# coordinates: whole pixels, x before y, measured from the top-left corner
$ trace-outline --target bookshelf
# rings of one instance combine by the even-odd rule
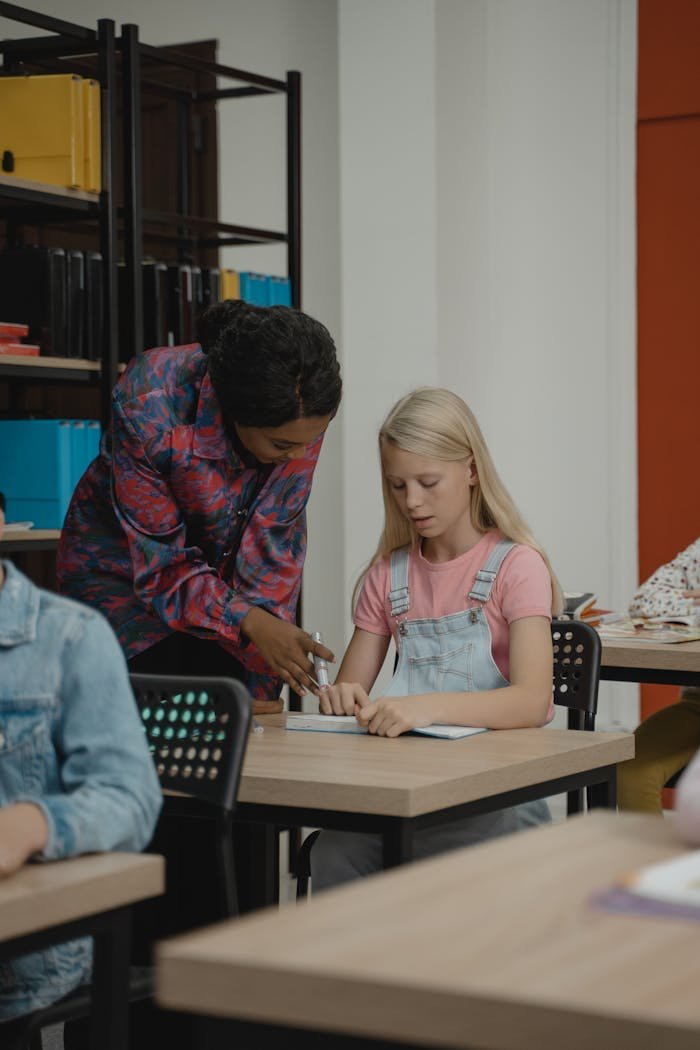
[[[290,70],[282,80],[231,67],[190,52],[198,46],[154,47],[140,41],[138,26],[125,24],[117,37],[113,20],[100,19],[95,30],[0,1],[0,16],[29,26],[37,35],[0,41],[4,73],[70,72],[100,80],[103,190],[98,194],[41,184],[0,173],[0,221],[4,226],[4,244],[22,243],[22,230],[32,227],[71,234],[78,228],[88,231],[104,258],[104,321],[101,360],[64,357],[0,355],[0,413],[26,412],[57,417],[100,418],[104,427],[109,421],[112,388],[124,366],[119,364],[118,265],[120,255],[126,265],[126,285],[121,289],[120,312],[129,320],[121,339],[129,357],[144,351],[142,259],[155,243],[168,246],[169,260],[218,266],[219,249],[227,246],[285,243],[293,307],[301,307],[301,74]],[[285,107],[287,220],[284,228],[268,229],[246,224],[244,216],[218,217],[218,165],[207,173],[213,206],[208,212],[191,188],[204,177],[197,170],[193,142],[202,107],[245,102],[245,98],[275,94]],[[169,163],[177,172],[177,189],[169,206],[144,206],[143,99],[167,98],[176,117],[175,149]],[[0,544],[0,554],[17,553],[20,567],[42,585],[51,587],[60,530],[32,530],[24,534],[10,533]],[[121,142],[121,165],[117,171],[117,141]],[[116,197],[118,186],[124,203],[119,206]],[[119,133],[116,100],[121,108]]]

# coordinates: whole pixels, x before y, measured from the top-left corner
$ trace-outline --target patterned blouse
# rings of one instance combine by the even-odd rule
[[[633,597],[629,610],[631,615],[672,619],[675,616],[694,617],[700,625],[700,606],[691,598],[683,597],[683,591],[700,589],[700,537],[684,551],[680,553],[670,562],[658,568],[648,580],[642,584]]]
[[[294,621],[306,548],[305,509],[323,437],[308,447],[304,458],[269,469],[236,449],[224,431],[219,405],[208,375],[206,357],[198,345],[152,349],[131,362],[113,391],[112,422],[102,441],[101,451],[77,485],[63,528],[58,557],[59,586],[63,593],[99,609],[110,620],[128,659],[178,630],[218,642],[244,665],[247,686],[256,699],[277,698],[280,684],[254,645],[239,633],[240,623],[252,606],[259,606],[289,622]]]

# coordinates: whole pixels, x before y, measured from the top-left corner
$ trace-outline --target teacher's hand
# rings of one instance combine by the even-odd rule
[[[247,614],[241,623],[241,631],[254,643],[274,672],[295,692],[301,696],[315,688],[309,676],[313,671],[313,664],[308,654],[313,653],[330,662],[336,661],[333,652],[321,643],[315,641],[310,634],[293,624],[288,623],[255,606]]]

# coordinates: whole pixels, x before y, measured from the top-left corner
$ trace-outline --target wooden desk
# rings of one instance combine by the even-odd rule
[[[122,853],[107,853],[48,863],[27,865],[16,874],[0,881],[0,962],[82,936],[94,936],[92,1045],[97,1050],[122,1050],[128,1043],[127,993],[130,940],[130,906],[138,901],[161,894],[165,889],[163,857]]]
[[[668,822],[645,815],[596,812],[411,865],[319,896],[302,905],[232,921],[159,946],[156,997],[163,1005],[236,1021],[210,1022],[200,1048],[275,1046],[291,1050],[399,1045],[504,1050],[541,1050],[550,1046],[574,1050],[696,1050],[700,1040],[700,999],[697,980],[698,924],[676,920],[643,918],[599,912],[587,903],[590,894],[630,868],[676,856],[682,850]]]
[[[648,642],[642,643],[623,640],[606,641],[602,640],[601,680],[688,685],[700,686],[700,641],[666,644]]]
[[[283,715],[263,716],[264,734],[250,734],[234,818],[267,826],[267,840],[260,839],[253,853],[260,866],[251,883],[265,889],[253,903],[259,906],[276,900],[275,887],[264,880],[275,867],[269,855],[276,842],[275,826],[317,827],[380,833],[383,837],[385,869],[411,860],[413,834],[422,828],[595,784],[596,805],[615,805],[616,764],[634,757],[634,742],[631,734],[590,732],[556,729],[529,729],[487,732],[459,740],[439,740],[406,736],[395,739],[351,734],[285,731]]]

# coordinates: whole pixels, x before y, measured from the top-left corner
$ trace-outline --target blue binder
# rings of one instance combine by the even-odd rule
[[[85,436],[86,441],[85,450],[85,470],[99,454],[102,434],[102,430],[99,421],[95,420],[87,420]]]
[[[280,305],[292,307],[291,288],[291,282],[289,278],[277,276],[268,276],[268,296],[270,305]]]
[[[86,424],[84,420],[71,420],[70,474],[71,482],[71,495],[80,479],[85,468],[86,440]]]
[[[252,272],[242,272],[239,274],[240,286],[240,293],[241,299],[253,305],[260,306],[266,306],[270,305],[269,298],[269,283],[266,275]]]
[[[71,420],[0,420],[0,488],[7,497],[7,521],[32,520],[36,528],[51,529],[60,528],[66,513],[72,492],[71,453],[73,428]]]

